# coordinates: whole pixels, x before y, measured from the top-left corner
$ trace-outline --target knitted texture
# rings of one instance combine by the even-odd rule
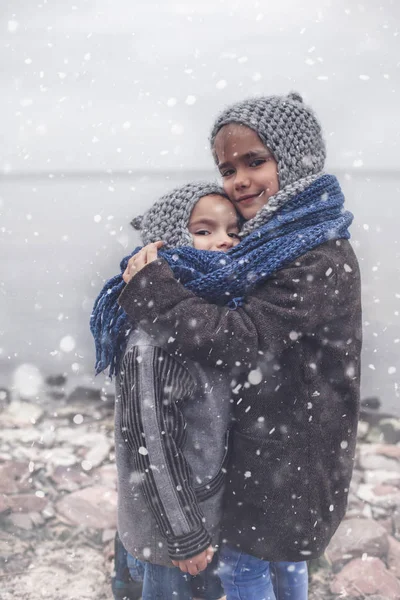
[[[131,222],[132,226],[140,231],[141,240],[144,245],[160,240],[165,241],[165,248],[171,248],[183,246],[193,246],[193,239],[188,229],[190,215],[196,203],[203,197],[212,194],[220,195],[227,197],[223,189],[216,184],[205,182],[192,182],[183,186],[178,187],[164,195],[142,216],[134,218]]]
[[[217,118],[212,129],[210,142],[213,150],[216,136],[223,126],[234,123],[249,127],[257,133],[263,144],[271,150],[278,164],[279,181],[281,190],[285,187],[303,178],[320,173],[323,169],[326,156],[326,151],[320,124],[311,108],[304,104],[302,97],[297,93],[293,92],[285,96],[271,96],[248,99],[237,103],[225,109]]]
[[[254,217],[244,223],[239,234],[242,238],[247,236],[253,231],[265,224],[273,217],[274,213],[284,206],[295,196],[304,190],[317,179],[322,176],[322,173],[314,175],[310,175],[303,178],[290,184],[278,191],[275,195],[270,197],[267,204],[260,208]]]
[[[337,179],[330,175],[323,175],[289,201],[263,226],[250,234],[238,245],[226,253],[204,251],[188,248],[160,251],[160,256],[167,261],[175,276],[188,289],[209,302],[228,306],[233,309],[241,305],[246,294],[274,273],[310,250],[331,239],[350,238],[348,228],[354,216],[343,208],[344,198]],[[120,264],[121,273],[107,282],[95,303],[90,323],[96,346],[96,374],[109,367],[110,376],[116,374],[131,326],[126,314],[118,305],[118,298],[125,285],[122,276],[130,257],[141,249],[137,248],[132,254],[124,258]]]

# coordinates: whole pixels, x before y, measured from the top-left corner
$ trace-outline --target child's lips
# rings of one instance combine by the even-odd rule
[[[237,199],[236,202],[245,205],[250,204],[256,199],[257,199],[262,196],[265,192],[264,190],[261,192],[256,194],[248,195],[242,197]]]

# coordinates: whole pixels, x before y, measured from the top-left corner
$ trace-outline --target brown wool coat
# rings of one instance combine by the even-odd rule
[[[133,278],[121,294],[119,301],[124,310],[151,335],[168,334],[170,344],[179,354],[217,366],[237,370],[232,385],[232,402],[235,422],[231,436],[231,453],[226,480],[222,539],[249,554],[270,561],[298,561],[317,557],[322,554],[344,515],[353,465],[359,404],[361,333],[360,275],[357,260],[348,240],[332,240],[307,253],[275,274],[250,294],[243,307],[236,310],[209,304],[186,289],[176,280],[166,262],[160,259],[147,266]]]

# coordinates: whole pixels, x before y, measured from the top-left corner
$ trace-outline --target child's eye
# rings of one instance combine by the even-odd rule
[[[222,171],[220,171],[221,176],[224,177],[228,177],[234,173],[234,169],[233,169],[229,168],[231,169],[226,169]]]
[[[262,158],[257,158],[259,159],[254,159],[250,164],[251,167],[256,167],[261,165],[262,164],[266,162],[266,159]]]
[[[205,236],[210,234],[210,232],[206,230],[199,230],[195,232],[195,235],[201,235]]]
[[[239,234],[235,232],[231,232],[227,234],[229,235],[228,236],[236,239],[240,239]]]

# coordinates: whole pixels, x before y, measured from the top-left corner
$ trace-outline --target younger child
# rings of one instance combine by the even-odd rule
[[[129,335],[125,352],[118,371],[115,423],[115,440],[119,495],[118,528],[121,540],[128,553],[128,566],[133,570],[138,558],[144,567],[143,600],[151,600],[158,597],[192,600],[192,584],[200,589],[196,594],[208,600],[218,600],[223,594],[221,583],[211,568],[206,569],[213,556],[213,547],[218,541],[230,414],[231,376],[211,368],[205,368],[169,349],[169,340],[161,336],[151,338],[135,326]],[[225,252],[239,243],[238,216],[233,206],[218,186],[203,183],[186,185],[162,197],[143,217],[134,220],[133,225],[140,229],[143,243],[161,238],[167,248],[191,246],[206,251]],[[202,571],[203,575],[190,580]]]

